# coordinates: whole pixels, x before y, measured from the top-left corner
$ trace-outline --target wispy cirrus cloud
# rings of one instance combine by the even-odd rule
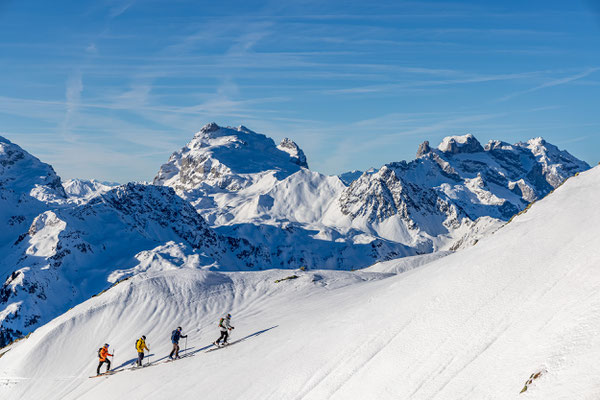
[[[544,69],[539,71],[533,71],[513,73],[507,73],[480,75],[461,71],[449,71],[447,79],[406,79],[401,82],[388,82],[384,84],[361,86],[363,87],[350,87],[338,89],[329,89],[320,91],[325,94],[358,94],[382,92],[405,89],[455,85],[472,84],[500,81],[509,81],[529,79],[546,75],[550,72]],[[417,68],[414,72],[418,72]]]
[[[121,15],[127,11],[135,2],[134,0],[129,0],[131,1],[120,1],[109,9],[109,14],[110,18],[115,18]]]
[[[66,96],[65,104],[66,110],[60,129],[63,137],[67,142],[71,142],[75,140],[75,136],[72,132],[72,124],[75,115],[79,109],[83,87],[82,76],[80,71],[75,71],[68,79],[66,83],[65,98]]]
[[[564,77],[550,80],[539,85],[525,90],[519,91],[503,96],[498,99],[499,102],[503,102],[518,96],[525,94],[530,93],[547,88],[566,84],[580,79],[588,76],[594,73],[600,69],[600,67],[596,67],[592,68],[589,68],[582,72]]]

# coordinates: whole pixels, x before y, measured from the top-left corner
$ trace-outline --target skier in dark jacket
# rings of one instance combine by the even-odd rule
[[[179,342],[180,338],[185,338],[188,336],[186,335],[182,335],[181,333],[182,329],[183,328],[179,327],[177,329],[172,332],[171,340],[172,340],[173,347],[169,357],[171,359],[175,358],[175,359],[179,358]]]

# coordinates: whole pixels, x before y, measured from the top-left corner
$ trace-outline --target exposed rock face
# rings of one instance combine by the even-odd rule
[[[308,169],[308,165],[306,157],[304,153],[295,142],[288,138],[284,138],[281,142],[277,147],[277,148],[290,154],[291,159],[295,164]]]
[[[478,140],[471,134],[460,136],[451,136],[444,138],[438,147],[438,150],[444,153],[452,154],[465,153],[473,153],[480,152],[484,150]]]
[[[484,147],[471,135],[446,137],[436,149],[432,150],[427,141],[420,145],[417,154],[417,159],[409,163],[404,162],[387,164],[374,174],[365,174],[351,184],[340,198],[340,206],[343,213],[354,219],[360,219],[369,224],[380,224],[392,217],[398,218],[408,230],[425,231],[432,235],[443,233],[443,227],[449,231],[460,226],[462,218],[472,221],[484,216],[507,220],[530,203],[544,196],[570,176],[590,168],[587,164],[539,138],[513,145],[498,141],[491,141]]]
[[[431,152],[431,147],[430,149],[429,141],[424,141],[423,143],[419,145],[416,155],[416,158],[419,158]]]

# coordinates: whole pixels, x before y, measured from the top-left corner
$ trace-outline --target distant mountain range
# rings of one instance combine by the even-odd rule
[[[160,168],[152,184],[130,183],[124,185],[81,180],[62,181],[51,167],[0,136],[0,220],[5,228],[0,233],[0,274],[6,277],[0,292],[0,347],[27,333],[120,280],[144,271],[180,268],[235,270],[255,270],[273,268],[300,268],[349,269],[362,268],[382,260],[465,247],[493,231],[533,201],[544,196],[573,174],[588,169],[589,165],[539,138],[512,145],[494,140],[483,146],[471,135],[447,137],[433,150],[426,141],[419,147],[415,161],[390,163],[377,170],[328,176],[309,170],[306,156],[296,143],[286,138],[278,145],[269,138],[243,127],[221,127],[213,123],[206,126]]]

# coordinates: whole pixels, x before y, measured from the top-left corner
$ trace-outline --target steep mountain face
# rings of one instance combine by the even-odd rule
[[[443,239],[466,223],[472,226],[479,218],[488,217],[505,222],[533,201],[542,198],[572,175],[590,168],[587,164],[539,138],[513,145],[498,141],[491,141],[483,147],[472,135],[446,137],[437,148],[433,150],[426,141],[419,146],[416,160],[409,162],[389,163],[373,174],[365,174],[351,183],[340,197],[341,212],[352,219],[353,224],[372,227],[380,236],[393,240],[406,240],[401,236],[410,233],[427,240],[433,240],[437,248],[444,246]],[[389,222],[392,217],[397,226],[395,230],[390,230]]]
[[[49,208],[49,203],[58,204],[66,201],[66,194],[62,187],[60,179],[51,166],[42,162],[5,138],[0,137],[0,224],[2,228],[0,232],[0,261],[6,252],[6,248],[22,233],[27,230],[36,216]]]
[[[309,168],[306,157],[304,153],[295,142],[288,138],[284,138],[281,143],[277,147],[278,149],[283,151],[289,154],[292,162],[300,166],[305,168]]]
[[[19,146],[0,136],[0,189],[2,192],[9,191],[20,194],[25,194],[42,201],[57,199],[65,199],[66,195],[61,183],[61,180],[51,166],[42,162],[38,159],[25,151]]]
[[[0,290],[0,347],[104,289],[116,281],[145,270],[140,259],[162,257],[174,248],[196,260],[195,268],[222,266],[226,269],[247,267],[260,264],[263,260],[257,249],[242,239],[229,238],[215,233],[189,203],[183,200],[170,188],[130,183],[116,188],[91,200],[84,205],[59,207],[43,212],[34,219],[31,225],[4,254],[1,271],[7,278]]]

